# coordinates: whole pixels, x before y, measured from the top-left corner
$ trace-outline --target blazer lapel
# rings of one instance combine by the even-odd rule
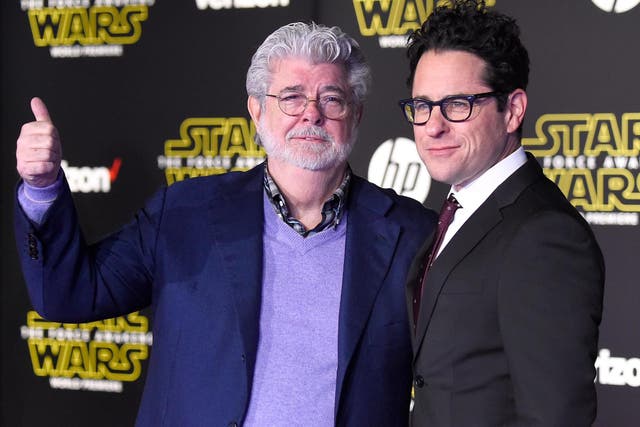
[[[425,240],[415,256],[410,266],[405,284],[405,296],[408,316],[408,320],[414,333],[411,334],[412,347],[417,349],[416,334],[414,328],[414,316],[413,303],[414,295],[423,271],[427,255],[432,246],[436,233],[435,226],[434,229]]]
[[[418,355],[440,294],[449,274],[484,237],[493,228],[502,220],[501,208],[513,203],[519,194],[535,180],[544,176],[539,165],[533,156],[528,154],[528,161],[494,191],[491,195],[467,221],[453,237],[437,258],[428,274],[427,280],[424,286],[421,305],[415,337],[414,360]]]
[[[423,293],[416,331],[416,350],[413,357],[417,355],[421,346],[439,296],[449,274],[453,269],[493,227],[501,221],[501,215],[495,201],[490,198],[472,216],[455,235],[436,259],[428,273],[427,279],[423,289]]]
[[[251,379],[256,356],[259,331],[259,325],[263,260],[263,208],[262,165],[246,173],[240,183],[221,190],[225,192],[223,200],[217,199],[210,207],[212,237],[222,261],[217,267],[222,267],[222,271],[209,271],[212,282],[218,276],[224,274],[231,288],[231,295],[235,305],[239,323],[239,327],[248,361],[247,366],[249,377]]]
[[[340,307],[338,347],[338,370],[336,388],[336,414],[340,401],[342,388],[348,366],[361,339],[378,292],[385,278],[398,242],[401,227],[384,216],[391,207],[394,201],[377,191],[372,191],[369,187],[362,184],[360,179],[354,175],[349,197],[344,271]]]

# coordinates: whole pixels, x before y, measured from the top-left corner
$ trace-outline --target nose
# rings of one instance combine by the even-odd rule
[[[302,117],[305,122],[309,122],[315,125],[320,125],[324,121],[324,117],[321,111],[320,112],[318,101],[314,99],[308,99],[306,107],[302,115]]]
[[[445,119],[441,112],[440,107],[437,107],[432,109],[429,119],[425,125],[424,125],[427,135],[431,137],[437,137],[445,133],[448,129],[448,120]]]

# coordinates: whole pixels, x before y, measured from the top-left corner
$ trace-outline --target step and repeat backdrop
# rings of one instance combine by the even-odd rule
[[[263,160],[264,151],[253,143],[255,128],[246,110],[245,75],[252,53],[267,35],[280,25],[295,21],[312,21],[339,26],[360,41],[373,68],[374,84],[351,163],[355,172],[382,186],[390,187],[431,207],[438,207],[448,188],[431,180],[415,151],[411,128],[404,122],[396,101],[410,95],[405,83],[409,72],[404,49],[407,33],[418,27],[436,5],[432,0],[66,0],[6,0],[1,5],[1,70],[2,190],[0,194],[2,229],[1,297],[1,426],[133,426],[153,342],[151,314],[144,311],[89,324],[63,324],[45,321],[32,310],[18,266],[12,228],[12,208],[17,174],[15,170],[15,142],[22,123],[33,120],[28,103],[32,96],[43,97],[62,136],[65,168],[88,240],[95,240],[127,221],[159,186],[198,176],[250,168]],[[619,0],[491,0],[488,4],[517,18],[531,57],[530,103],[524,129],[523,145],[537,157],[548,175],[592,224],[606,257],[607,269],[605,304],[596,377],[599,399],[598,427],[636,426],[640,417],[640,286],[637,266],[640,249],[640,85],[639,80],[640,0]]]

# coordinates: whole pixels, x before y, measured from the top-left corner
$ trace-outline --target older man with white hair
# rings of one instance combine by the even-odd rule
[[[17,146],[17,167],[21,176],[16,213],[16,233],[24,273],[33,305],[48,320],[82,322],[122,315],[150,305],[154,313],[154,343],[137,426],[196,426],[209,425],[286,426],[407,425],[411,383],[411,341],[403,288],[410,261],[434,225],[434,215],[416,202],[377,187],[352,174],[347,162],[362,114],[370,73],[358,44],[338,28],[296,23],[279,28],[265,40],[253,57],[247,76],[248,107],[269,160],[249,171],[187,180],[160,190],[128,225],[104,240],[88,246],[82,236],[67,183],[60,167],[61,143],[44,103],[36,97],[31,104],[36,121],[24,125]]]

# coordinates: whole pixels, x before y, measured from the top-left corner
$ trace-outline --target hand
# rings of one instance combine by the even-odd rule
[[[31,101],[31,108],[34,115],[35,121],[24,124],[17,141],[16,157],[17,161],[17,170],[22,179],[30,185],[37,187],[44,187],[52,184],[56,181],[60,166],[62,155],[61,143],[57,130],[53,124],[46,106],[40,98],[35,97]]]

